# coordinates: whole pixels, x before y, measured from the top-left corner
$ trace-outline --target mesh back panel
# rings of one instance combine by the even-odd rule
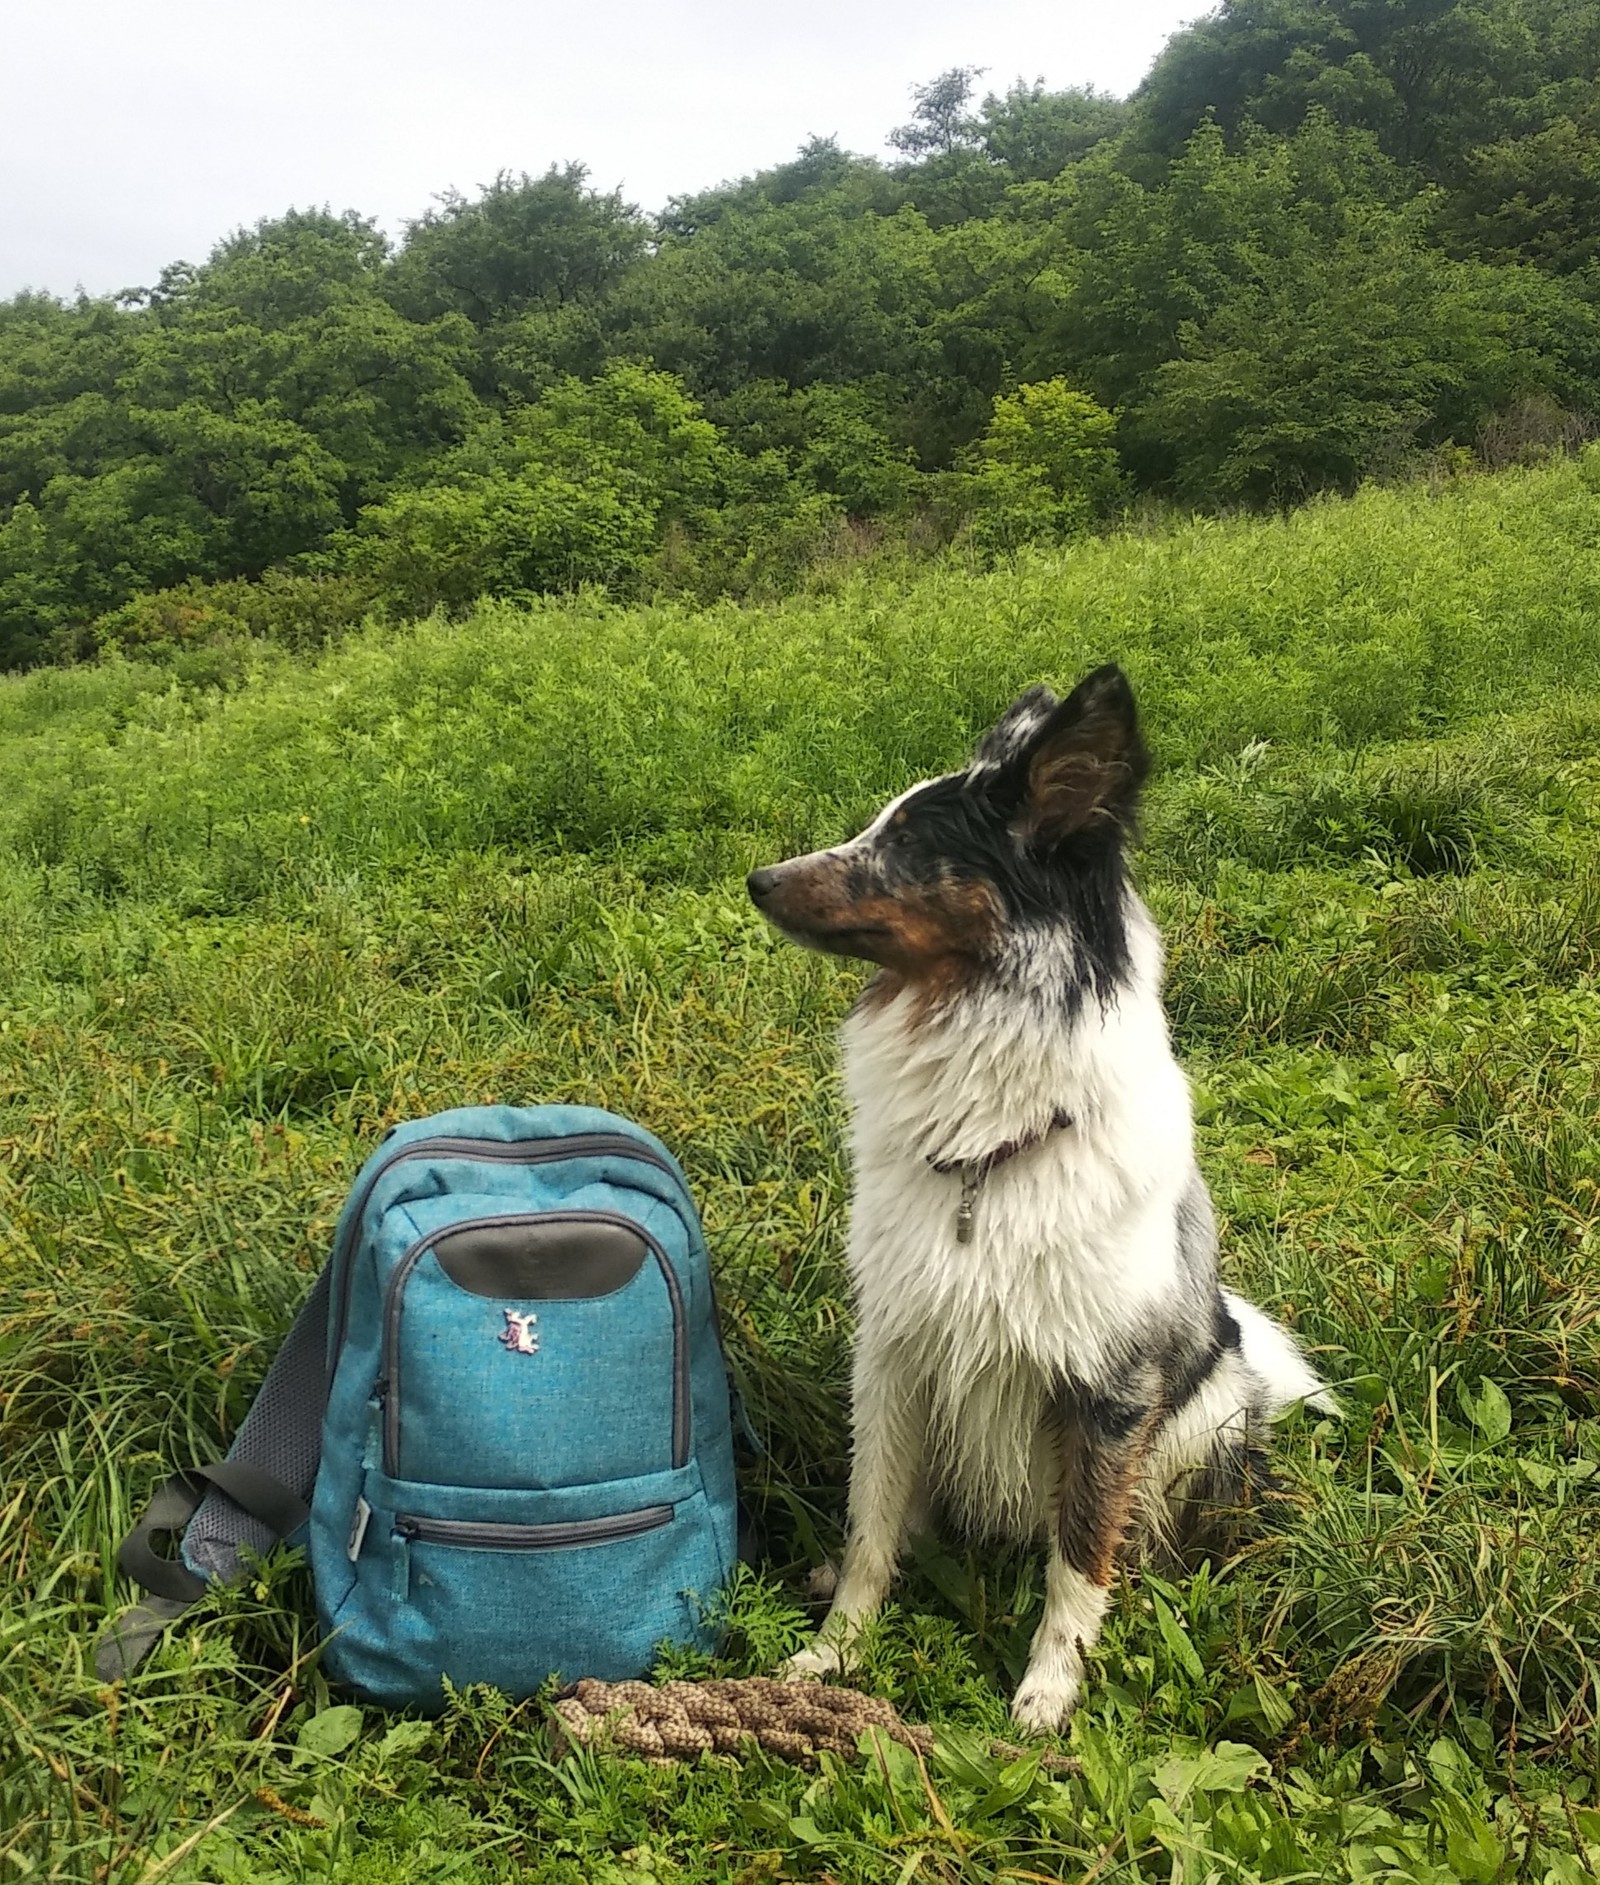
[[[226,1456],[253,1464],[268,1472],[309,1503],[319,1463],[327,1384],[326,1350],[331,1266],[325,1266],[277,1355]],[[183,1555],[200,1575],[228,1580],[238,1574],[240,1548],[264,1555],[277,1541],[267,1527],[241,1510],[220,1488],[209,1489],[184,1537]]]

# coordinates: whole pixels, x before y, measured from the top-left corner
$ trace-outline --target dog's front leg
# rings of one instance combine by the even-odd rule
[[[1029,1663],[1011,1705],[1014,1718],[1033,1733],[1062,1729],[1080,1697],[1085,1653],[1096,1642],[1108,1604],[1117,1555],[1127,1535],[1137,1500],[1140,1476],[1155,1422],[1154,1402],[1135,1387],[1111,1397],[1068,1386],[1053,1398],[1049,1419],[1054,1485],[1048,1503],[1051,1533],[1043,1617],[1030,1648]]]
[[[840,1673],[851,1664],[850,1646],[864,1623],[877,1613],[890,1589],[905,1540],[925,1512],[927,1419],[925,1395],[895,1366],[892,1356],[864,1339],[858,1342],[853,1375],[853,1452],[849,1494],[848,1529],[842,1569],[828,1615],[812,1644],[787,1662],[781,1673],[790,1679]]]

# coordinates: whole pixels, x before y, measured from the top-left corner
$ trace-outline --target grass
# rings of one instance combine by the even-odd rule
[[[1599,876],[1600,501],[1559,468],[1097,544],[979,578],[941,566],[904,591],[863,583],[763,612],[616,611],[590,600],[358,641],[316,663],[222,648],[175,671],[114,664],[0,683],[0,1474],[0,1878],[134,1882],[885,1880],[1587,1880],[1600,1865],[1600,1546]],[[870,1685],[942,1732],[927,1769],[894,1753],[808,1775],[764,1759],[663,1770],[589,1755],[552,1764],[535,1709],[469,1693],[437,1724],[354,1709],[320,1678],[301,1570],[274,1561],[108,1695],[87,1670],[121,1532],[172,1463],[213,1453],[236,1424],[317,1264],[351,1175],[385,1123],[469,1099],[589,1100],[637,1115],[683,1153],[711,1231],[734,1362],[768,1451],[745,1475],[760,1557],[730,1599],[726,1669],[765,1671],[808,1627],[805,1572],[839,1537],[849,1319],[838,1262],[846,1185],[831,1040],[858,976],[773,942],[739,891],[748,864],[836,834],[911,777],[953,763],[1015,687],[1115,656],[1136,676],[1161,764],[1142,872],[1169,941],[1169,998],[1236,1281],[1295,1323],[1351,1411],[1284,1435],[1288,1502],[1238,1558],[1174,1586],[1147,1577],[1122,1587],[1071,1742],[1080,1776],[987,1756],[1038,1609],[1036,1564],[951,1543],[922,1551],[869,1649]]]

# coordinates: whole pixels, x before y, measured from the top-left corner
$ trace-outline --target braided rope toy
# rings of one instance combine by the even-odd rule
[[[551,1705],[558,1754],[594,1745],[662,1764],[696,1758],[704,1753],[738,1754],[748,1741],[787,1761],[810,1768],[823,1750],[847,1757],[857,1754],[860,1735],[873,1727],[921,1755],[932,1753],[934,1730],[903,1721],[889,1702],[845,1687],[759,1678],[669,1682],[658,1687],[639,1681],[582,1680]],[[1014,1760],[1030,1750],[996,1739],[988,1744],[994,1757]],[[1047,1751],[1039,1753],[1043,1765],[1056,1771],[1074,1770],[1077,1764],[1064,1755]]]

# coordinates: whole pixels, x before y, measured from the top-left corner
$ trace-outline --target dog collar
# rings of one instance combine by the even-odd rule
[[[971,1241],[975,1200],[982,1185],[995,1170],[1016,1157],[1035,1148],[1054,1133],[1072,1125],[1072,1116],[1058,1107],[1047,1126],[1041,1130],[1004,1143],[978,1158],[969,1160],[926,1160],[931,1168],[940,1175],[961,1175],[961,1191],[956,1220],[956,1240],[964,1244]]]

